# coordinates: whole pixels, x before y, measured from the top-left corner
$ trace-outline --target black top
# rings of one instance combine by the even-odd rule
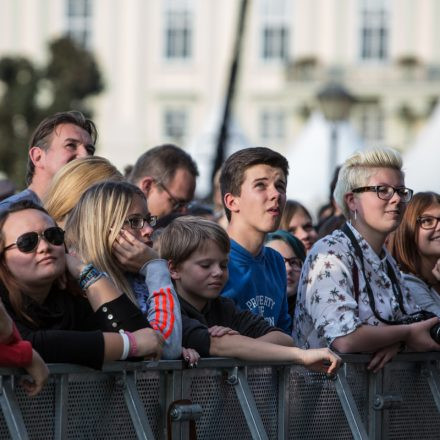
[[[258,338],[272,331],[281,331],[283,330],[271,326],[262,316],[258,316],[249,311],[242,311],[237,308],[231,299],[221,296],[208,302],[204,309],[200,312],[184,299],[179,296],[182,316],[182,343],[183,347],[196,349],[202,357],[210,357],[210,335],[207,329],[216,325],[228,327],[239,332],[241,335],[253,338]]]
[[[8,293],[4,285],[0,283],[0,295],[8,312],[16,324],[23,338],[31,342],[33,347],[47,363],[61,362],[66,363],[74,363],[89,366],[93,368],[101,368],[104,358],[104,340],[102,332],[116,332],[122,329],[133,331],[150,326],[143,314],[125,294],[112,301],[104,304],[94,313],[87,299],[81,296],[74,296],[65,290],[61,290],[54,286],[42,305],[23,294],[23,309],[33,322],[17,315],[11,305]]]

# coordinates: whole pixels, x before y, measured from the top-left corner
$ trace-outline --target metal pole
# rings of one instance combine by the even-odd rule
[[[212,182],[217,171],[223,163],[225,154],[225,147],[227,143],[230,117],[235,91],[236,80],[239,68],[240,54],[244,32],[244,27],[247,8],[248,0],[241,0],[236,36],[228,83],[222,120],[217,140],[216,151],[216,156],[213,165],[211,177],[211,182]]]

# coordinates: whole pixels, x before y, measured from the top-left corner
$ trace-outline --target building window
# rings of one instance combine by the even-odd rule
[[[67,0],[67,34],[82,47],[86,48],[90,47],[91,34],[92,6],[92,0]]]
[[[290,12],[292,0],[259,0],[260,12],[261,56],[263,60],[286,60],[289,54],[290,25],[293,19]]]
[[[163,130],[164,136],[169,140],[171,140],[177,143],[181,142],[185,137],[187,129],[188,117],[186,109],[166,109],[164,113],[163,124],[164,129]]]
[[[361,59],[366,60],[376,60],[380,61],[388,59],[389,29],[389,15],[388,0],[361,0],[361,9],[360,13],[361,17],[360,24]]]
[[[191,0],[166,0],[165,5],[165,58],[170,60],[175,59],[185,60],[191,58],[192,54],[193,22],[193,9]]]
[[[366,103],[364,104],[359,104],[357,107],[358,116],[357,114],[358,129],[367,147],[376,147],[384,144],[384,114],[383,110],[378,103]]]
[[[262,141],[275,140],[279,140],[284,138],[285,134],[285,115],[283,111],[279,110],[263,110],[260,115],[259,126],[261,131],[260,134]]]

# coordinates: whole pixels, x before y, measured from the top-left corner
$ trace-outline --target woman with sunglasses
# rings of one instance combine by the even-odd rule
[[[295,308],[298,285],[302,267],[306,256],[304,245],[298,238],[287,232],[282,230],[278,230],[267,235],[265,241],[267,247],[270,247],[280,253],[284,260],[286,269],[287,285],[286,293],[287,295],[289,316],[293,316]]]
[[[152,248],[151,234],[157,219],[148,212],[146,199],[141,190],[134,185],[124,182],[103,182],[90,187],[81,197],[78,203],[67,216],[66,227],[66,242],[69,248],[73,248],[83,260],[91,262],[98,270],[106,272],[115,285],[130,298],[132,302],[139,306],[153,328],[162,334],[165,341],[163,355],[164,359],[175,359],[180,357],[182,349],[181,344],[181,319],[179,303],[171,280],[166,261],[159,258]]]
[[[294,325],[293,335],[299,347],[314,348],[328,346],[342,353],[361,352],[374,352],[368,368],[377,371],[406,345],[410,351],[427,351],[440,350],[440,346],[430,337],[429,329],[438,323],[438,317],[410,324],[407,316],[419,310],[408,293],[395,261],[384,247],[385,240],[399,225],[406,207],[412,196],[412,190],[405,187],[400,154],[387,148],[358,152],[346,160],[340,171],[334,193],[335,199],[348,221],[343,227],[317,242],[307,256],[301,276]]]
[[[407,208],[400,226],[392,235],[389,242],[389,247],[401,270],[404,274],[404,278],[412,296],[421,309],[429,311],[440,317],[440,195],[434,192],[420,192],[413,197]]]
[[[146,328],[146,321],[138,310],[113,284],[105,275],[89,264],[85,265],[77,257],[65,253],[64,233],[42,207],[28,201],[15,203],[0,215],[0,282],[0,295],[8,312],[14,320],[23,338],[29,341],[46,362],[65,362],[82,364],[99,369],[105,361],[147,356],[160,357],[162,340],[151,328]]]

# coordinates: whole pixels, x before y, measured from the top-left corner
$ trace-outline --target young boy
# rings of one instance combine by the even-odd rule
[[[251,361],[275,361],[299,363],[321,372],[334,373],[341,363],[340,358],[328,349],[303,350],[292,346],[292,339],[280,330],[269,325],[264,318],[247,311],[240,311],[230,299],[219,295],[228,279],[228,265],[229,239],[225,231],[216,223],[200,218],[186,216],[175,219],[160,235],[160,249],[161,257],[168,260],[171,276],[174,281],[181,305],[183,338],[182,345],[196,350],[203,356],[233,357]]]
[[[273,326],[277,326],[287,333],[291,333],[292,318],[288,313],[286,275],[284,261],[280,254],[274,250],[263,246],[266,234],[274,231],[278,228],[286,201],[286,190],[288,171],[288,162],[281,154],[267,148],[258,147],[243,149],[231,155],[223,165],[220,182],[224,205],[229,224],[227,230],[231,243],[231,249],[229,266],[229,280],[221,295],[233,299],[239,308],[262,316]]]

